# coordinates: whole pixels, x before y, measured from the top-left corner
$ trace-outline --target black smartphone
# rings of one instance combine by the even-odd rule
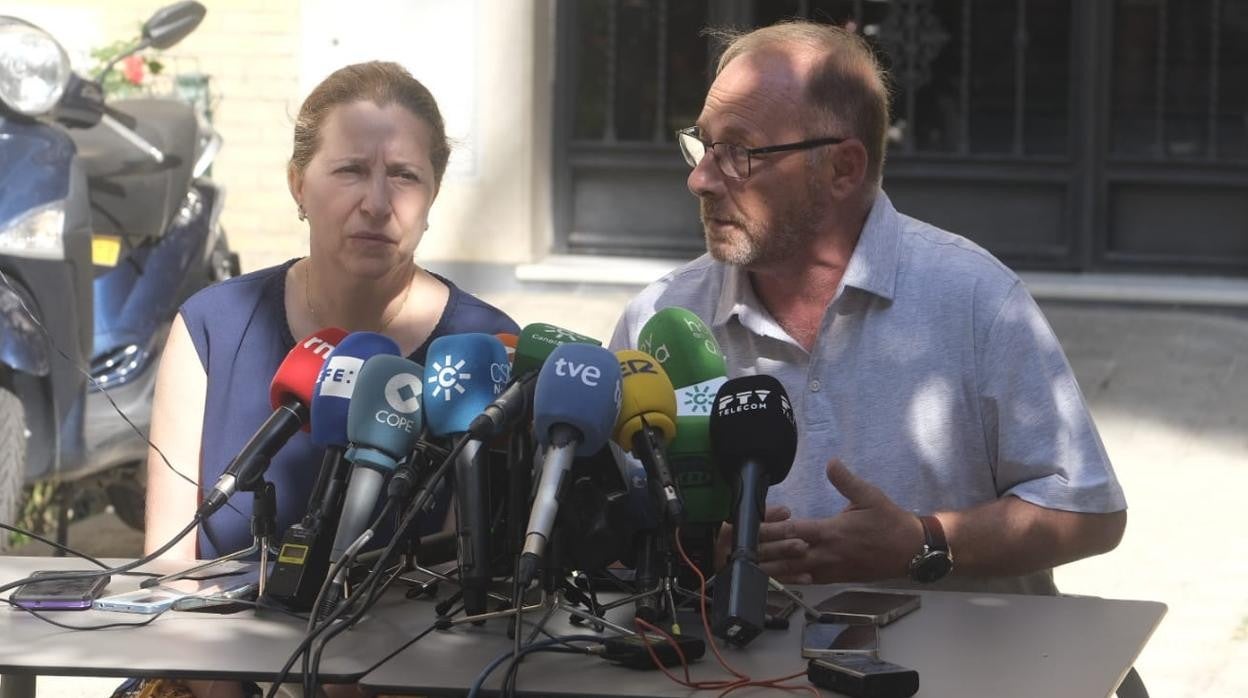
[[[866,655],[846,655],[836,657],[812,659],[808,664],[807,677],[814,685],[856,698],[908,698],[918,692],[919,676],[917,671]]]
[[[39,610],[85,610],[91,608],[94,600],[100,595],[110,582],[109,575],[73,577],[72,578],[30,582],[18,588],[11,597],[13,603],[24,608]],[[72,574],[90,574],[88,570],[45,570],[35,572],[29,576],[36,578]]]
[[[869,622],[879,626],[884,626],[919,608],[921,598],[919,594],[876,590],[847,590],[838,593],[818,603],[815,607],[825,620],[839,620],[843,622]]]

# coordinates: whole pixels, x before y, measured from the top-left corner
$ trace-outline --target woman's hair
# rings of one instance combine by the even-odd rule
[[[427,123],[431,131],[430,158],[434,171],[434,187],[439,187],[449,159],[450,149],[443,120],[435,99],[428,89],[399,64],[391,62],[372,61],[345,66],[337,70],[327,77],[310,93],[301,106],[294,128],[294,145],[289,167],[302,174],[319,148],[321,132],[326,118],[332,109],[338,106],[364,100],[370,101],[381,107],[398,104]]]
[[[787,46],[798,46],[818,52],[821,56],[820,64],[812,75],[806,91],[808,103],[823,117],[821,126],[846,129],[849,135],[864,143],[868,156],[867,180],[879,183],[885,158],[889,109],[889,92],[887,76],[871,48],[863,38],[841,27],[793,19],[746,33],[729,29],[710,29],[704,33],[726,46],[715,69],[717,75],[733,60],[745,54]],[[829,134],[817,133],[810,137],[822,137]]]

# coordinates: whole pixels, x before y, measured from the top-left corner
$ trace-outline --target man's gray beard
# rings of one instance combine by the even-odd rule
[[[813,233],[817,212],[810,206],[801,207],[780,218],[771,229],[765,230],[756,225],[733,218],[732,222],[737,225],[737,231],[729,245],[713,245],[707,221],[712,210],[703,198],[700,205],[700,216],[703,223],[708,252],[718,261],[735,266],[750,268],[758,268],[778,265],[792,261],[801,253],[805,243]]]

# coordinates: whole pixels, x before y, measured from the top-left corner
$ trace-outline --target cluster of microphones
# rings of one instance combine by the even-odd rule
[[[732,523],[733,538],[727,560],[713,583],[712,632],[744,646],[763,629],[768,580],[757,564],[758,534],[768,487],[786,478],[796,452],[796,427],[790,402],[778,380],[762,375],[727,379],[724,358],[709,328],[689,310],[668,307],[655,314],[639,333],[638,350],[608,351],[595,340],[543,322],[526,326],[518,335],[456,334],[432,340],[424,367],[400,355],[399,347],[384,335],[327,328],[299,341],[280,366],[271,384],[272,413],[204,498],[199,515],[209,517],[237,491],[254,491],[274,454],[301,429],[326,451],[303,519],[284,532],[280,551],[267,580],[265,596],[298,610],[311,608],[331,569],[354,554],[369,535],[379,503],[413,487],[431,488],[430,453],[446,456],[454,498],[455,550],[465,613],[486,613],[490,589],[510,578],[516,589],[552,584],[572,570],[601,569],[622,561],[635,569],[636,587],[650,590],[681,573],[670,548],[677,530],[698,567],[712,567],[714,530],[724,521]],[[658,617],[666,612],[657,593],[638,601],[637,615]],[[332,581],[329,603],[336,603],[343,593],[342,575]]]

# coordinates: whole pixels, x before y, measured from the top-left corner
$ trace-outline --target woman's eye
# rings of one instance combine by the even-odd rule
[[[399,177],[410,181],[417,182],[421,181],[419,175],[413,172],[409,171],[399,171],[393,174]]]
[[[362,169],[357,165],[346,165],[334,170],[335,174],[340,173],[354,174],[358,174]]]

